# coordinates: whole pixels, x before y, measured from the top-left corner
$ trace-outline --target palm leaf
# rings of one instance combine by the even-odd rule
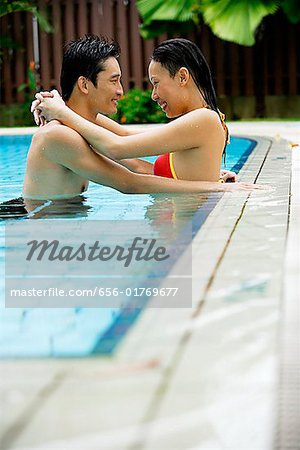
[[[145,39],[151,39],[161,35],[165,33],[174,34],[174,30],[176,30],[176,33],[181,34],[187,33],[194,25],[194,22],[190,21],[185,22],[165,21],[153,21],[147,25],[143,23],[140,27],[140,32],[141,36]]]
[[[196,16],[193,9],[195,0],[137,0],[137,7],[144,23],[140,27],[140,33],[144,39],[150,39],[165,33],[174,33],[174,30],[179,33],[184,33],[193,27]]]
[[[38,8],[33,1],[24,1],[26,0],[21,1],[1,0],[0,9],[0,17],[10,13],[23,11],[31,13],[36,17],[42,29],[47,32],[52,32],[53,28],[47,19],[44,14],[39,11]]]
[[[136,4],[139,12],[143,20],[144,24],[148,24],[153,21],[176,21],[183,22],[188,21],[193,19],[193,14],[192,10],[195,0],[137,0]]]
[[[290,22],[295,24],[299,22],[300,20],[300,11],[299,0],[283,0],[281,6],[283,10],[288,18]]]
[[[137,7],[141,16],[142,16],[144,23],[148,23],[155,20],[160,21],[187,21],[191,19],[193,15],[192,10],[195,0],[137,0]]]
[[[245,0],[238,0],[234,1],[228,0],[206,0],[199,2],[199,8],[203,15],[204,20],[211,28],[215,35],[222,39],[243,45],[250,46],[255,43],[255,39],[254,34],[257,27],[263,18],[268,15],[276,12],[279,6],[279,1]]]

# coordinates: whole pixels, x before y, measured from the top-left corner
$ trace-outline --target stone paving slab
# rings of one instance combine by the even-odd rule
[[[262,199],[251,195],[246,203],[242,218],[236,228],[210,288],[203,299],[204,303],[200,313],[192,320],[186,322],[184,347],[177,360],[173,360],[173,371],[163,398],[157,399],[157,408],[152,417],[153,424],[139,447],[148,450],[160,448],[195,448],[202,450],[211,448],[237,450],[272,449],[275,426],[274,410],[278,385],[278,350],[277,345],[280,310],[280,292],[283,268],[282,261],[284,255],[289,197],[285,195],[285,215],[274,216],[281,226],[274,228],[267,225],[274,225],[273,216],[267,211],[262,215],[260,209]],[[198,419],[188,429],[177,427],[173,434],[157,437],[155,421],[173,417],[176,422],[175,410],[188,415],[194,413]],[[273,144],[258,181],[262,178],[272,184],[273,176],[278,170],[278,153],[290,159],[289,146]],[[289,185],[288,163],[278,185]],[[272,242],[271,257],[265,247],[267,241],[276,237]],[[171,328],[173,336],[179,329],[174,324]],[[280,203],[277,209],[272,206],[272,211],[283,210]],[[260,245],[264,250],[257,253]],[[201,430],[209,430],[208,435]],[[276,191],[273,198],[276,204]],[[264,171],[270,172],[268,177]]]
[[[272,158],[267,160],[258,182],[278,183],[278,188],[272,197],[266,196],[225,194],[206,221],[194,241],[195,280],[193,294],[194,309],[147,309],[141,316],[112,359],[99,358],[79,360],[41,361],[37,364],[30,362],[1,362],[1,376],[5,382],[1,397],[12,389],[14,393],[5,404],[6,423],[3,430],[5,449],[58,450],[145,449],[149,450],[195,448],[199,449],[262,450],[271,449],[274,429],[278,355],[277,338],[280,274],[282,270],[277,267],[284,250],[288,189],[287,178],[282,172],[289,170],[288,161],[276,159],[285,152],[288,158],[290,149],[285,142],[279,141],[277,148],[268,138],[248,162],[244,172],[253,181],[271,142]],[[271,270],[274,283],[262,273],[259,278],[251,279],[257,272],[258,264]],[[210,263],[203,265],[202,249],[209,255]],[[246,275],[242,285],[239,277],[246,269]],[[250,263],[252,254],[260,256]],[[15,382],[15,373],[23,374]],[[35,379],[36,389],[30,389]],[[240,254],[249,251],[247,258]],[[264,216],[273,221],[266,223]],[[241,211],[244,207],[244,212],[240,221]],[[224,227],[224,214],[227,219]],[[218,263],[220,255],[224,258]]]

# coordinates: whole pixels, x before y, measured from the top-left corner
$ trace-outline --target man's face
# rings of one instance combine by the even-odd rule
[[[123,90],[120,79],[121,79],[121,70],[118,62],[115,58],[111,57],[104,62],[104,70],[99,73],[98,72],[96,88],[90,80],[89,83],[90,86],[89,93],[90,106],[95,110],[95,113],[112,114],[116,113],[117,109],[117,102],[123,94]]]

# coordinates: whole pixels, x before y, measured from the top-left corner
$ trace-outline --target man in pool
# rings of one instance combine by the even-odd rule
[[[23,189],[23,197],[28,200],[62,199],[71,198],[79,195],[87,189],[89,180],[114,188],[124,193],[188,192],[231,191],[238,189],[252,189],[252,185],[234,183],[230,185],[221,183],[175,180],[151,175],[152,165],[144,161],[134,159],[128,160],[122,160],[120,164],[94,152],[89,144],[76,132],[57,121],[53,120],[38,130],[33,137],[29,151]],[[83,117],[120,135],[128,135],[130,131],[108,118],[100,114],[112,114],[116,112],[117,102],[123,94],[121,82],[121,73],[118,61],[119,49],[117,44],[95,36],[87,36],[70,43],[64,56],[61,74],[61,82],[62,96],[69,107]]]

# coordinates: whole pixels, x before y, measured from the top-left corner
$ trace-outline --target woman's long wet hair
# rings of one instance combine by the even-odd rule
[[[202,53],[195,43],[183,38],[175,38],[163,42],[155,48],[151,57],[151,60],[158,62],[169,71],[170,76],[174,78],[176,74],[181,67],[186,67],[189,71],[197,87],[203,96],[204,100],[211,109],[218,112],[216,96],[209,67]]]
[[[201,93],[208,107],[219,115],[222,124],[224,119],[218,108],[216,95],[209,66],[208,65],[202,53],[196,44],[186,39],[180,38],[175,38],[164,41],[155,48],[151,57],[151,60],[158,62],[165,68],[167,69],[171,77],[174,78],[176,74],[181,67],[186,67],[189,71],[198,89]],[[228,139],[228,129],[227,134],[226,143]],[[225,143],[224,151],[225,153],[226,145]]]

